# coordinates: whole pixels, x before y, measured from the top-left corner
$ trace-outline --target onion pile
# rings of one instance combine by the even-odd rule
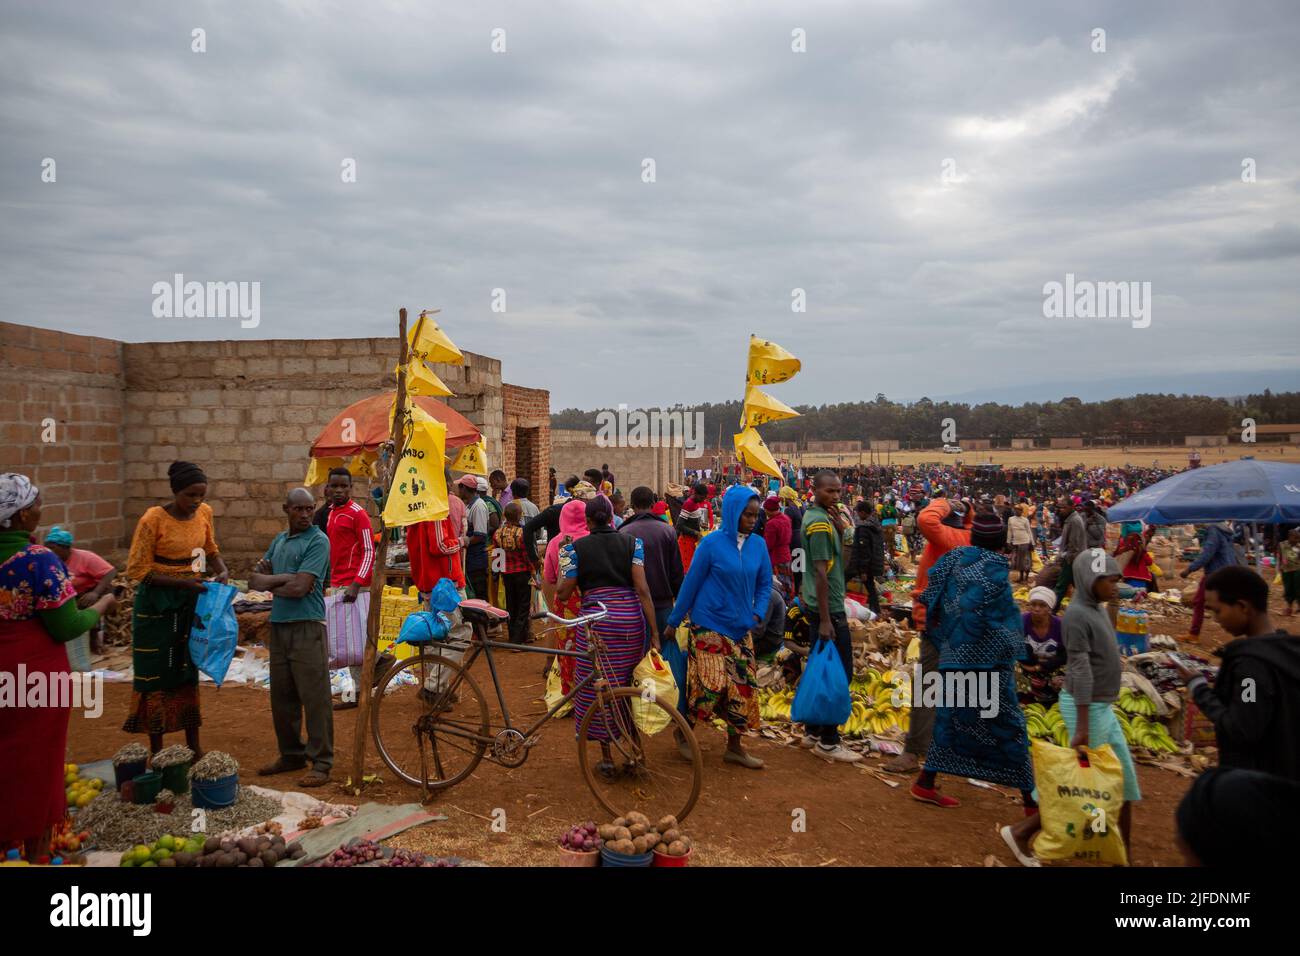
[[[322,867],[342,868],[362,865],[384,859],[383,848],[378,844],[369,840],[360,840],[336,849],[318,865]]]
[[[602,844],[601,838],[598,834],[598,827],[594,822],[589,821],[585,823],[573,826],[559,838],[558,843],[562,848],[575,852],[589,852],[599,850]]]

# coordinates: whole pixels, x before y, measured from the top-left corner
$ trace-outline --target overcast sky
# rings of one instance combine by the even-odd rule
[[[1296,368],[1300,347],[1300,4],[1259,2],[678,2],[73,2],[0,2],[0,317],[129,341],[377,336],[394,332],[397,307],[441,307],[443,327],[462,348],[501,357],[507,381],[551,390],[553,409],[739,399],[749,332],[773,338],[803,359],[804,373],[771,391],[788,404],[962,393],[1025,384],[1176,374],[1194,391],[1201,373]],[[261,326],[245,331],[236,319],[155,319],[152,286],[179,272],[188,280],[261,282]],[[1043,284],[1077,279],[1152,283],[1151,327],[1125,320],[1043,318]],[[791,312],[792,289],[806,290],[807,312]],[[193,29],[205,29],[207,53],[191,52]],[[356,183],[340,180],[343,160],[356,160]],[[494,288],[506,290],[506,313],[491,311]],[[791,51],[793,30],[806,31],[806,53]],[[56,160],[56,182],[41,182],[45,158]],[[654,159],[656,182],[642,182],[644,159]],[[1254,159],[1256,182],[1242,182],[1244,159]],[[495,28],[504,30],[506,53],[492,52]],[[1105,29],[1105,52],[1094,52],[1093,29]]]

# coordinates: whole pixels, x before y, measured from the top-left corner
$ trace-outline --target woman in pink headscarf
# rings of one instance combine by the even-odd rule
[[[559,579],[559,550],[564,545],[585,537],[589,532],[586,520],[586,501],[576,497],[562,507],[559,518],[560,533],[548,542],[543,564],[543,593],[547,606],[555,613],[570,619],[579,616],[581,604],[580,595],[575,591],[563,605],[557,606],[556,595]],[[571,657],[559,657],[559,670],[563,693],[567,694],[571,688],[575,659]],[[572,642],[572,638],[557,633],[557,638],[564,641],[566,649]],[[547,670],[551,666],[548,658]]]

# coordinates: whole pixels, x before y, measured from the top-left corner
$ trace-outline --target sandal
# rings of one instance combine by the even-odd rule
[[[328,772],[323,772],[314,769],[298,780],[298,785],[305,788],[312,788],[321,786],[329,782],[330,777]]]
[[[1010,826],[1002,826],[999,831],[1004,841],[1012,851],[1016,859],[1025,867],[1041,868],[1041,862],[1031,852],[1027,855],[1021,850]]]
[[[909,791],[913,798],[919,801],[932,804],[942,808],[955,808],[960,806],[960,801],[947,795],[940,794],[937,789],[926,789],[917,784],[913,784]]]
[[[296,762],[280,758],[271,764],[263,766],[256,771],[259,776],[270,776],[300,770],[306,766],[305,762]]]

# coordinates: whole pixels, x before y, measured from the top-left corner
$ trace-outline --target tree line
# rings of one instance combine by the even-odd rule
[[[1300,422],[1300,392],[1273,393],[1266,388],[1262,394],[1233,398],[1149,393],[1088,403],[1072,396],[1053,402],[1019,404],[935,402],[924,397],[913,403],[893,402],[880,393],[871,401],[794,406],[801,417],[762,425],[760,430],[766,442],[805,442],[811,440],[897,440],[907,445],[936,446],[944,441],[945,420],[951,419],[956,440],[983,438],[989,439],[1075,437],[1097,440],[1177,440],[1186,435],[1217,435],[1239,428],[1246,417],[1260,425]],[[738,401],[670,406],[662,410],[703,414],[705,444],[715,446],[720,432],[725,447],[738,428],[743,403]],[[552,414],[552,427],[597,432],[597,411],[568,408]]]

